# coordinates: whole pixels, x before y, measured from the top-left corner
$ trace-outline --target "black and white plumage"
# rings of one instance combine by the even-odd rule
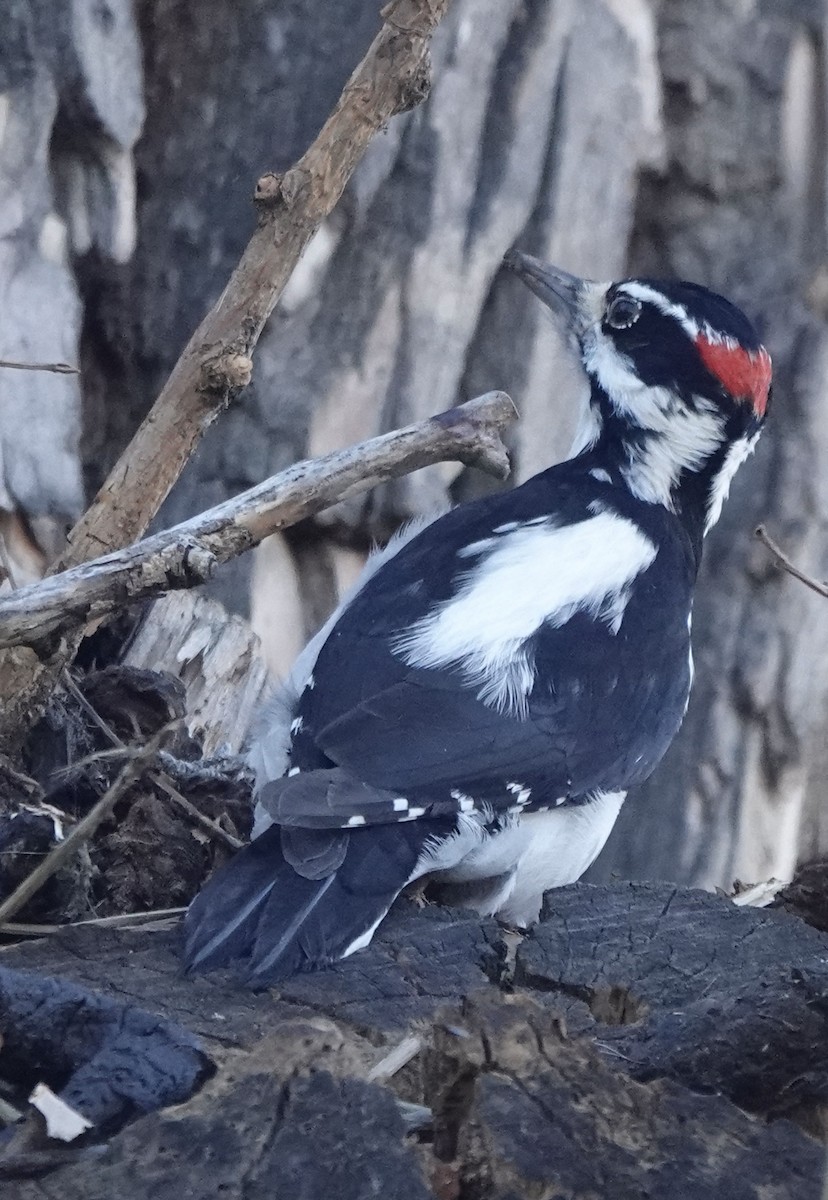
[[[516,253],[509,264],[569,325],[591,384],[590,402],[572,457],[511,491],[459,507],[401,537],[371,562],[360,584],[300,658],[286,691],[270,711],[253,754],[258,776],[258,835],[195,899],[184,922],[188,966],[209,967],[240,959],[251,981],[264,983],[341,958],[366,945],[398,893],[413,880],[432,874],[448,898],[524,926],[536,919],[544,890],[576,880],[593,860],[608,837],[628,788],[646,779],[666,751],[686,711],[692,676],[690,616],[704,533],[717,519],[734,471],[752,449],[764,421],[770,386],[770,360],[747,319],[727,301],[693,284],[631,280],[609,285],[583,281]]]

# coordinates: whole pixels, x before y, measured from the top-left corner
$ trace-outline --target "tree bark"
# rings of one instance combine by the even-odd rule
[[[828,566],[828,513],[824,485],[828,446],[822,411],[828,348],[822,278],[826,242],[824,56],[821,7],[801,4],[724,13],[717,3],[671,0],[661,8],[658,33],[668,145],[666,170],[643,178],[630,263],[632,271],[695,278],[731,296],[758,320],[774,360],[774,399],[770,423],[754,461],[739,474],[719,527],[709,537],[694,616],[696,680],[684,728],[661,766],[626,809],[601,865],[602,871],[670,878],[710,886],[740,879],[791,878],[796,861],[826,849],[824,801],[828,620],[825,602],[779,569],[752,533],[760,520],[802,568],[822,579]]]

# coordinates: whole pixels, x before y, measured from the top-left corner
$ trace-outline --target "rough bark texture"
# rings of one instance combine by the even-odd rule
[[[777,364],[776,412],[757,460],[744,470],[710,546],[695,619],[697,685],[687,724],[669,759],[625,812],[600,869],[712,884],[789,872],[794,860],[828,845],[824,807],[827,627],[825,604],[773,569],[749,532],[758,517],[806,570],[825,575],[826,447],[821,417],[826,366],[824,6],[816,0],[723,5],[710,0],[455,0],[433,48],[435,86],[428,102],[377,138],[335,212],[318,231],[261,340],[255,383],[209,436],[167,506],[165,522],[186,517],[312,452],[327,451],[500,385],[514,394],[523,415],[514,439],[518,480],[556,458],[566,447],[579,382],[540,306],[498,267],[513,241],[572,270],[605,277],[631,270],[683,274],[724,289],[762,321]],[[142,0],[133,8],[73,0],[56,16],[42,0],[9,4],[2,60],[8,121],[0,150],[0,270],[9,302],[2,305],[2,355],[83,362],[82,427],[77,379],[0,371],[3,525],[25,576],[48,548],[41,515],[74,516],[80,504],[79,467],[94,489],[156,395],[178,353],[219,291],[253,228],[251,188],[263,171],[283,171],[309,144],[379,24],[374,0],[321,5],[310,0]],[[434,467],[268,545],[255,561],[254,617],[272,664],[281,671],[351,577],[373,534],[385,535],[399,518],[491,486],[472,473]],[[219,579],[216,593],[244,609],[251,563]]]
[[[825,849],[824,791],[828,617],[825,601],[774,567],[751,533],[762,520],[801,567],[822,579],[828,565],[824,382],[828,359],[824,267],[826,232],[823,5],[813,4],[730,6],[725,14],[716,2],[691,5],[672,0],[662,8],[659,26],[659,62],[665,89],[666,174],[645,176],[639,196],[631,269],[693,277],[727,292],[758,317],[775,363],[773,422],[753,464],[738,477],[720,526],[709,539],[694,618],[697,677],[684,729],[663,764],[624,814],[603,864],[605,870],[692,880],[709,886],[738,878],[790,877],[796,861]]]
[[[819,1133],[827,1091],[828,937],[786,913],[737,908],[724,899],[661,885],[576,886],[560,891],[535,932],[518,945],[513,969],[497,926],[451,910],[398,904],[370,948],[332,969],[299,978],[256,996],[236,987],[225,973],[192,979],[181,977],[174,934],[82,928],[5,952],[0,977],[0,1017],[10,1050],[0,1052],[0,1073],[17,1101],[43,1075],[81,1111],[104,1123],[87,1137],[99,1150],[69,1149],[70,1162],[54,1161],[55,1143],[0,1145],[0,1172],[40,1171],[41,1179],[15,1181],[16,1200],[221,1196],[242,1200],[279,1196],[398,1196],[407,1200],[547,1198],[642,1200],[819,1200],[825,1149],[804,1130]],[[390,1081],[368,1082],[373,1067],[414,1031],[422,1048]],[[186,1103],[144,1116],[134,1113],[179,1098],[205,1078],[205,1056],[216,1072]],[[159,1053],[171,1068],[158,1080]],[[121,1105],[113,1104],[113,1073]]]

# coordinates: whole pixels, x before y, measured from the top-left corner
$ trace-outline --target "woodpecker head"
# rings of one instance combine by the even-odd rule
[[[771,360],[750,322],[740,310],[722,297],[693,283],[631,279],[607,284],[582,279],[514,251],[505,260],[539,298],[563,318],[568,331],[576,340],[592,388],[589,414],[573,453],[600,447],[613,462],[629,488],[637,497],[679,511],[698,510],[706,530],[717,520],[736,470],[753,449],[765,420],[771,385]]]

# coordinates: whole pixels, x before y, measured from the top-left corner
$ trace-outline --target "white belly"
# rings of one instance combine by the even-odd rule
[[[577,881],[600,853],[616,821],[625,797],[625,792],[600,793],[594,800],[584,805],[560,808],[544,813],[529,813],[521,817],[522,824],[529,827],[529,844],[517,865],[514,888],[498,910],[498,916],[512,924],[527,926],[537,920],[544,891]]]
[[[437,872],[440,878],[451,883],[463,883],[511,874],[503,889],[489,899],[481,911],[497,914],[511,924],[526,926],[537,920],[544,891],[577,881],[603,848],[619,814],[625,792],[599,793],[587,804],[556,808],[546,812],[522,814],[504,832],[488,837],[472,820],[427,862],[422,860],[417,873]]]

